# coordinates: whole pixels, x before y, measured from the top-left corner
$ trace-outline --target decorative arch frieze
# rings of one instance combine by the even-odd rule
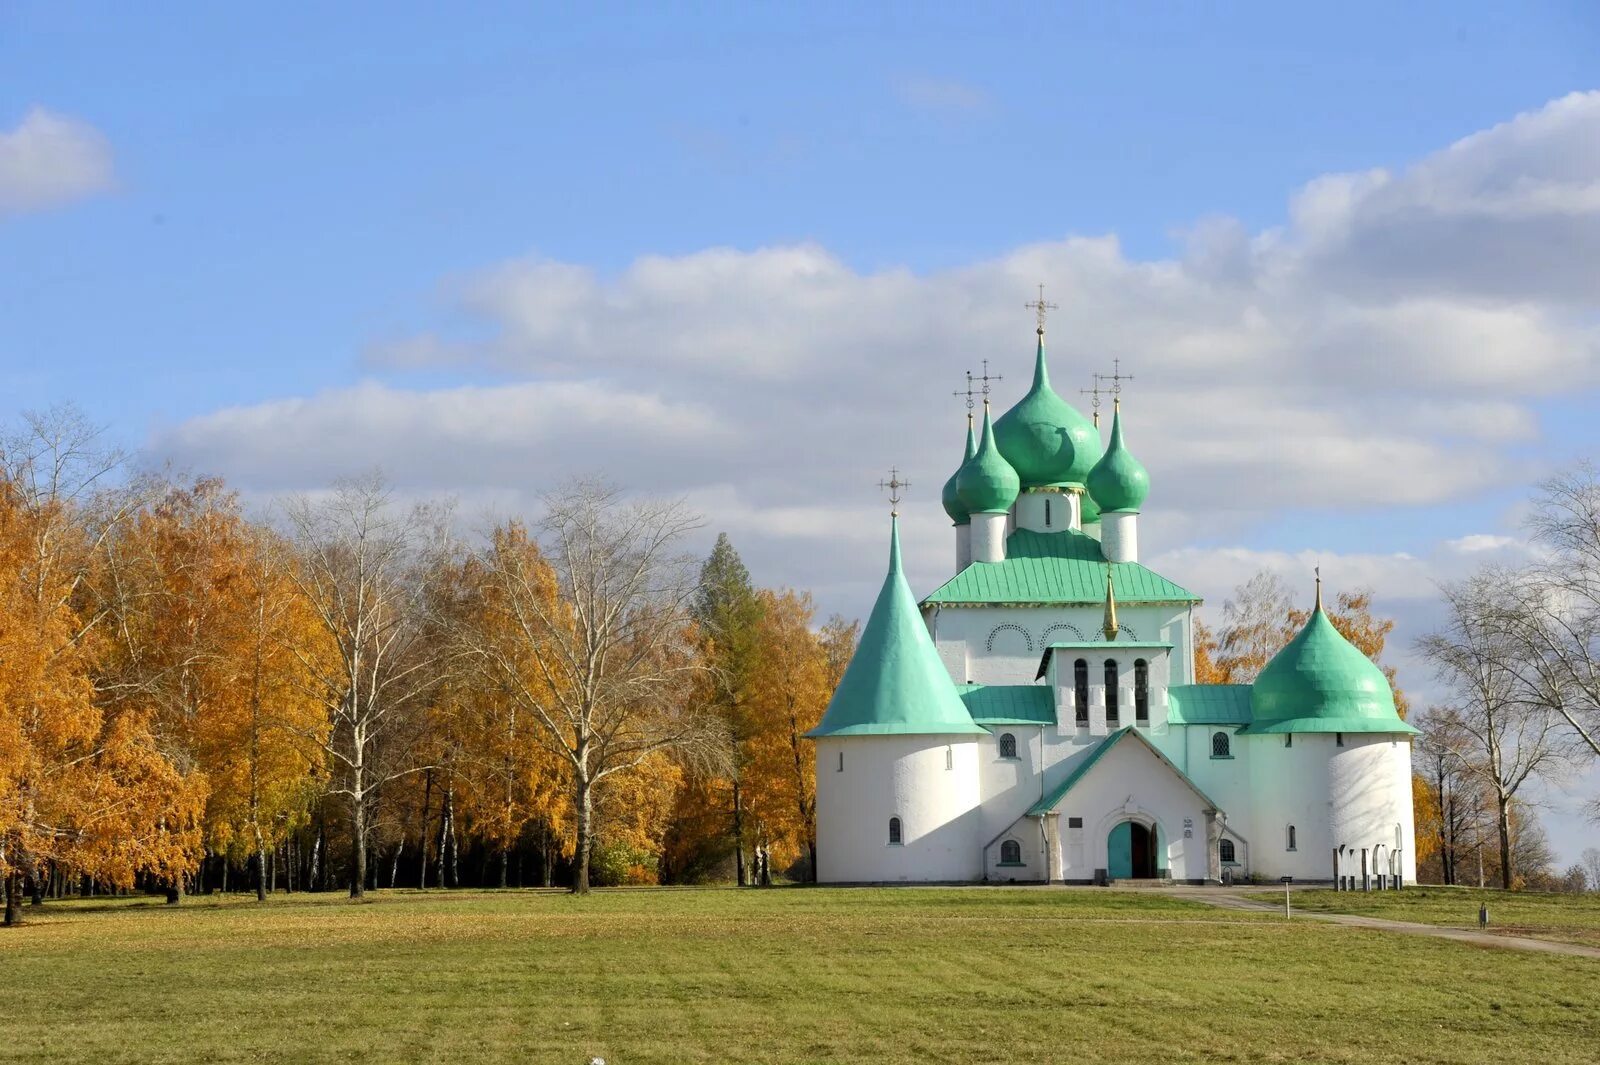
[[[989,635],[986,644],[986,651],[990,653],[994,652],[996,640],[1005,632],[1014,632],[1022,637],[1026,652],[1031,653],[1035,650],[1033,641],[1029,633],[1020,625],[1008,623],[996,626]]]
[[[1041,635],[1040,640],[1041,646],[1049,646],[1052,634],[1058,632],[1064,632],[1070,636],[1070,642],[1084,642],[1085,638],[1081,630],[1072,624],[1064,623],[1056,623],[1046,628]]]

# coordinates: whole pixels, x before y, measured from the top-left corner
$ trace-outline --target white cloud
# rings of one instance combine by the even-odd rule
[[[112,152],[106,138],[89,124],[35,106],[12,131],[0,131],[0,213],[32,211],[59,205],[111,189],[113,182]]]
[[[950,534],[936,500],[961,451],[962,409],[951,394],[983,357],[1005,377],[994,394],[1001,411],[1025,391],[1032,362],[1032,323],[1020,305],[1042,278],[1061,308],[1050,320],[1052,382],[1070,401],[1117,357],[1134,376],[1125,410],[1128,442],[1152,472],[1146,546],[1226,542],[1288,510],[1342,516],[1463,501],[1531,477],[1528,444],[1538,442],[1537,400],[1600,385],[1600,331],[1574,295],[1600,259],[1600,209],[1585,192],[1600,176],[1600,158],[1582,142],[1600,111],[1600,93],[1567,98],[1449,147],[1398,173],[1327,176],[1297,193],[1286,228],[1253,234],[1233,218],[1197,222],[1179,258],[1131,260],[1114,237],[1065,237],[927,275],[900,268],[860,271],[816,244],[641,257],[615,277],[538,256],[506,262],[448,282],[450,310],[422,334],[372,347],[370,369],[490,369],[520,383],[408,392],[380,383],[216,412],[156,435],[155,451],[263,491],[311,487],[338,473],[383,464],[400,484],[519,500],[572,472],[602,470],[627,486],[686,495],[739,543],[759,580],[814,588],[825,606],[861,609],[881,576],[882,514],[872,487],[892,462],[913,482],[903,530],[911,576],[923,590],[947,570]],[[1446,562],[1501,549],[1466,536],[1424,559],[1369,554],[1340,558],[1349,581],[1425,598]],[[1170,551],[1156,556],[1180,583],[1204,572],[1222,595],[1261,563],[1303,576],[1315,562],[1304,553],[1209,555]],[[1546,240],[1538,271],[1563,275],[1546,289],[1479,243],[1482,217],[1509,248]],[[1402,260],[1379,235],[1418,233]],[[1547,241],[1558,213],[1571,239]]]
[[[894,92],[901,102],[915,109],[946,117],[959,117],[977,114],[988,110],[994,101],[988,92],[971,84],[952,79],[944,79],[918,75],[906,75],[893,79],[891,84]]]

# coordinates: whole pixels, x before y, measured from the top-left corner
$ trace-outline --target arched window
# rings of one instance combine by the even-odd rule
[[[838,753],[837,772],[844,772],[844,753],[841,749]]]
[[[891,845],[898,845],[902,844],[902,829],[900,817],[891,817],[889,820],[889,834],[888,843]]]
[[[953,753],[953,747],[947,744],[946,751],[946,770],[948,771],[953,770],[954,766]]]
[[[1046,498],[1044,502],[1044,523],[1047,528],[1051,527],[1052,519],[1051,499]]]
[[[1077,659],[1074,664],[1074,691],[1075,723],[1084,726],[1088,721],[1088,662],[1083,659]]]
[[[1229,734],[1223,731],[1213,733],[1211,740],[1211,758],[1231,758]]]
[[[1286,848],[1289,852],[1297,850],[1296,828],[1293,824],[1287,826],[1286,841]]]
[[[1135,663],[1135,715],[1137,723],[1149,723],[1149,669],[1147,661],[1139,658]]]
[[[1119,720],[1118,663],[1113,659],[1107,659],[1104,668],[1105,697],[1106,705],[1106,719],[1109,724],[1116,724]]]
[[[1000,736],[999,743],[1000,757],[1010,759],[1017,758],[1017,748],[1016,739],[1014,735],[1010,733],[1005,733]]]
[[[1000,865],[1021,865],[1022,861],[1020,843],[1015,840],[1008,839],[1001,843],[1000,852]]]
[[[1220,861],[1224,863],[1232,863],[1236,862],[1235,849],[1234,841],[1230,839],[1225,838],[1220,841],[1219,848],[1219,853]]]

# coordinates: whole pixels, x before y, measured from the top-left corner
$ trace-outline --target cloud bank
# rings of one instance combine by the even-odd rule
[[[29,111],[15,129],[0,132],[0,214],[28,212],[54,207],[108,190],[114,185],[112,154],[108,140],[89,124],[37,107]]]

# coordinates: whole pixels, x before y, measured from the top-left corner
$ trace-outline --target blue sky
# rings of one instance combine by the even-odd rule
[[[1600,94],[1600,26],[1594,5],[1089,5],[1066,7],[684,5],[655,11],[402,4],[136,9],[123,5],[10,3],[0,20],[0,417],[70,399],[152,459],[225,475],[258,503],[381,462],[404,492],[456,494],[465,509],[520,510],[563,473],[598,468],[633,486],[685,494],[739,545],[760,580],[812,588],[825,610],[863,611],[881,571],[881,505],[870,488],[891,462],[911,472],[907,561],[920,591],[948,571],[949,533],[933,502],[960,446],[959,373],[987,357],[1002,374],[1001,407],[1021,393],[1033,337],[1023,302],[1042,280],[1062,306],[1050,334],[1055,382],[1069,396],[1115,356],[1131,371],[1128,437],[1154,475],[1146,554],[1215,602],[1261,565],[1299,582],[1316,559],[1337,583],[1375,585],[1408,640],[1433,620],[1433,582],[1519,550],[1519,510],[1536,479],[1600,444],[1591,414],[1600,377]],[[1588,830],[1559,808],[1548,816],[1566,851]],[[1403,683],[1424,692],[1430,679],[1399,649]]]

